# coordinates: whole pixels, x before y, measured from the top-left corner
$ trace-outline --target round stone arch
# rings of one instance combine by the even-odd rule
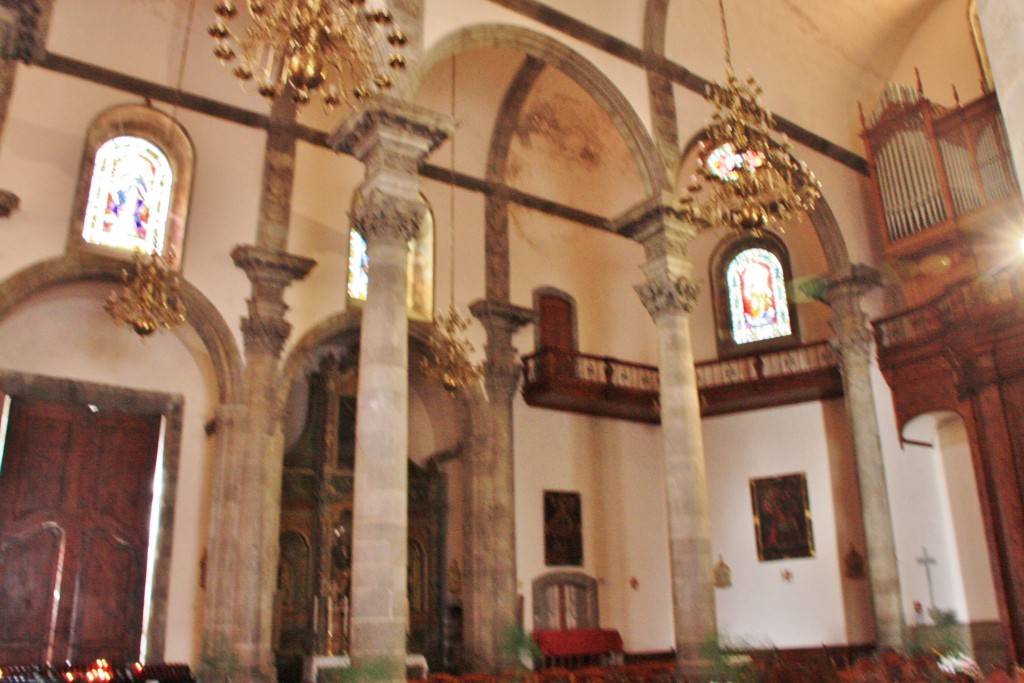
[[[293,384],[302,379],[303,374],[314,369],[318,358],[318,351],[327,346],[341,345],[353,347],[359,345],[362,312],[357,309],[342,312],[326,318],[308,330],[288,352],[282,367],[282,382],[276,397],[280,407],[286,407]],[[475,448],[482,448],[487,440],[479,432],[486,422],[480,419],[488,404],[481,385],[462,389],[456,396],[463,441],[458,449],[463,455]],[[409,327],[410,359],[424,356],[431,340],[437,336],[432,324],[410,320]]]
[[[582,87],[608,116],[616,127],[634,158],[645,192],[651,195],[670,188],[670,178],[649,132],[633,107],[607,76],[581,55],[551,37],[523,27],[500,24],[481,24],[463,28],[447,35],[430,48],[417,68],[410,72],[403,94],[410,99],[420,90],[423,78],[433,67],[463,51],[486,48],[506,48],[518,50],[562,72]]]
[[[823,251],[828,268],[830,273],[839,273],[849,269],[850,265],[849,253],[845,241],[834,214],[831,209],[826,198],[822,196],[816,201],[814,209],[807,214],[814,228]],[[703,138],[703,130],[693,135],[683,148],[681,159],[687,159]],[[679,177],[674,187],[679,187]],[[678,172],[682,175],[683,171],[681,167]]]
[[[15,308],[32,297],[59,286],[85,282],[106,282],[116,285],[121,285],[123,262],[114,259],[78,254],[71,254],[34,264],[16,273],[0,284],[0,321],[5,320]],[[187,311],[186,324],[194,330],[202,341],[215,372],[218,390],[218,400],[222,404],[240,400],[242,393],[242,362],[239,348],[226,322],[210,301],[193,285],[182,278],[179,291]]]

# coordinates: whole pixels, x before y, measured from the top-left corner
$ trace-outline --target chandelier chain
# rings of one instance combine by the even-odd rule
[[[720,21],[723,35],[724,51],[724,56],[728,74],[733,73],[733,67],[731,59],[731,47],[724,7],[724,0],[718,0],[718,4],[720,12]]]
[[[455,206],[456,199],[455,194],[456,137],[454,130],[450,138],[450,167],[451,175],[449,187],[450,245],[450,308],[454,310],[455,302],[454,298],[455,286],[455,259],[456,255],[455,244],[455,233],[456,229]],[[457,58],[454,54],[451,61],[450,86],[450,116],[455,120],[456,108],[456,62]]]
[[[191,0],[189,6],[184,32],[181,57],[179,62],[175,85],[175,99],[172,109],[171,118],[177,121],[177,113],[181,102],[183,83],[185,73],[188,59],[190,40],[195,14],[196,4],[196,0]]]

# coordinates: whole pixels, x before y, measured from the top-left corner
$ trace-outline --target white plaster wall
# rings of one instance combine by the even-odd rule
[[[715,590],[719,635],[724,640],[756,647],[815,647],[824,644],[840,644],[858,640],[862,633],[848,633],[840,554],[848,550],[837,546],[837,514],[850,485],[834,490],[831,459],[848,457],[849,445],[836,442],[836,432],[826,429],[826,419],[839,419],[834,409],[826,411],[819,401],[703,419],[711,511],[713,556],[721,556],[732,569],[732,588]],[[815,549],[815,557],[762,562],[758,560],[749,480],[795,473],[806,473]],[[785,581],[783,571],[792,571],[792,581]]]
[[[1000,619],[985,531],[969,443],[962,419],[957,416],[947,416],[938,422],[936,431],[949,500],[952,526],[956,544],[960,573],[962,578],[966,612],[964,619],[972,622]]]
[[[935,607],[946,610],[955,610],[961,622],[970,616],[964,585],[972,585],[972,602],[978,605],[977,613],[985,614],[984,600],[976,592],[983,591],[984,578],[977,575],[977,562],[964,562],[962,552],[978,552],[977,541],[958,551],[955,524],[971,528],[970,511],[954,513],[951,503],[951,491],[960,490],[955,494],[959,511],[969,505],[962,484],[966,472],[962,463],[945,465],[942,450],[909,443],[901,446],[891,394],[880,372],[874,366],[872,378],[893,523],[904,613],[908,624],[915,623],[913,603],[919,600],[926,611],[931,605],[927,575],[918,558],[923,557],[923,547],[937,560],[931,569]],[[938,444],[934,417],[925,415],[912,420],[905,428],[904,436],[913,441],[934,445]],[[946,480],[949,473],[958,478]],[[963,571],[970,571],[971,577],[965,577]]]
[[[191,330],[157,334],[142,341],[126,327],[117,327],[101,307],[111,288],[104,285],[64,286],[33,298],[0,323],[0,357],[5,370],[184,395],[184,404],[167,614],[166,661],[197,662],[202,595],[199,585],[199,563],[207,528],[209,475],[215,443],[204,435],[204,423],[213,416],[217,399],[214,371],[202,352],[194,352],[198,342]]]
[[[532,628],[532,581],[549,571],[577,568],[545,566],[543,542],[543,490],[579,492],[581,496],[583,533],[583,566],[578,569],[598,579],[601,626],[620,630],[628,652],[665,651],[673,647],[666,512],[659,430],[646,425],[529,407],[519,400],[514,408],[517,565],[519,591],[524,597],[525,628]],[[632,589],[629,579],[636,578],[637,587]]]
[[[952,88],[956,87],[962,102],[966,103],[982,95],[981,85],[982,77],[973,46],[968,17],[966,0],[947,0],[937,4],[925,20],[919,25],[894,66],[887,80],[913,86],[916,82],[914,68],[918,67],[925,94],[930,100],[945,106],[955,106]],[[877,102],[864,102],[866,111],[874,109]]]

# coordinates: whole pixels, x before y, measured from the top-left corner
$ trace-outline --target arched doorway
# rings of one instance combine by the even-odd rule
[[[916,416],[903,426],[900,436],[903,451],[887,462],[887,478],[891,483],[894,501],[893,518],[905,611],[908,615],[909,641],[926,648],[948,647],[947,643],[954,642],[984,665],[999,665],[1006,661],[1007,653],[985,532],[984,518],[973,466],[970,439],[964,420],[954,411],[934,411]]]

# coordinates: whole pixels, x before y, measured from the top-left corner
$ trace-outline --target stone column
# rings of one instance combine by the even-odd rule
[[[12,4],[11,0],[2,0],[0,4],[0,138],[5,127],[8,108],[14,84],[18,60],[30,64],[40,59],[45,54],[45,41],[53,6],[53,0],[18,0]],[[0,218],[7,216],[19,206],[19,197],[7,190],[0,190]]]
[[[512,345],[512,335],[535,318],[534,311],[499,301],[477,300],[470,307],[472,314],[481,321],[487,331],[485,374],[484,379],[488,397],[488,445],[481,454],[471,454],[468,473],[469,503],[468,518],[476,520],[470,527],[467,543],[474,567],[473,576],[466,599],[465,628],[468,660],[473,670],[493,670],[513,668],[515,653],[502,651],[505,630],[516,623],[517,572],[515,538],[514,454],[513,443],[512,405],[521,375],[521,367],[516,350]]]
[[[878,273],[866,266],[850,266],[845,272],[832,274],[824,297],[833,310],[832,327],[835,333],[832,346],[839,360],[843,379],[846,413],[852,431],[866,541],[867,566],[875,618],[876,638],[878,647],[903,648],[905,631],[894,535],[870,372],[872,348],[872,337],[868,321],[860,306],[861,296],[878,284]]]
[[[332,137],[331,146],[349,151],[367,166],[351,216],[354,228],[366,239],[369,264],[369,285],[362,317],[357,398],[351,600],[351,653],[354,666],[385,661],[390,681],[405,681],[404,658],[408,619],[407,580],[408,381],[407,242],[417,234],[427,208],[420,194],[419,168],[424,158],[453,130],[453,120],[402,101],[379,98],[345,122]]]
[[[209,679],[230,678],[235,681],[275,681],[272,627],[279,549],[280,499],[284,444],[280,421],[280,354],[292,327],[285,318],[284,289],[292,282],[306,276],[316,262],[286,253],[295,146],[291,127],[296,111],[289,98],[279,98],[272,111],[264,162],[260,211],[255,245],[238,246],[230,253],[236,266],[244,270],[252,285],[247,316],[241,320],[245,348],[244,403],[233,408],[231,420],[219,425],[218,456],[212,491],[209,557],[201,672]]]
[[[685,223],[666,201],[647,203],[630,216],[630,234],[644,245],[647,260],[643,266],[647,281],[635,288],[657,326],[659,343],[660,402],[670,549],[672,589],[677,665],[682,672],[700,669],[699,648],[709,638],[718,636],[712,578],[711,532],[700,407],[690,335],[690,315],[698,295],[698,288],[691,278],[692,264],[687,249],[697,229]]]

